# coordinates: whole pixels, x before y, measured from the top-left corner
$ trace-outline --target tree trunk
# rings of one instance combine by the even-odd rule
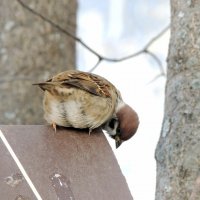
[[[51,75],[65,70],[74,68],[75,64],[75,41],[61,33],[50,25],[31,13],[20,5],[16,0],[1,0],[0,3],[0,82],[0,124],[43,124],[42,93],[38,87],[32,85],[32,83],[45,80],[51,76]],[[75,35],[76,22],[76,0],[70,1],[61,0],[61,1],[46,0],[38,1],[24,0],[23,2],[30,6],[32,8],[66,29]]]
[[[156,149],[157,171],[157,177],[156,200],[191,200],[200,199],[200,36],[200,0],[191,0],[187,1],[175,0],[171,0],[171,35],[168,59],[168,71],[166,87],[165,111],[161,135]]]

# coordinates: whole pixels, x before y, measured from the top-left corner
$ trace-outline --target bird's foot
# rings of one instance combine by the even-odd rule
[[[55,122],[53,122],[52,125],[53,128],[56,134],[57,128],[56,130],[57,126]]]
[[[90,136],[93,129],[91,128],[89,128],[89,136]]]

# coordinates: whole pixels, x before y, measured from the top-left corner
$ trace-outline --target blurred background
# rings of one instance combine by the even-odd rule
[[[22,7],[17,1],[7,0],[1,0],[0,5],[0,100],[0,124],[44,124],[42,105],[42,91],[30,84],[47,79],[52,75],[64,70],[76,68],[85,71],[89,71],[94,67],[98,60],[96,56],[73,39],[68,36]],[[113,83],[121,92],[124,100],[136,110],[140,119],[140,126],[136,135],[130,140],[116,150],[113,141],[107,138],[116,156],[120,166],[135,200],[147,199],[154,200],[156,173],[156,163],[154,157],[154,152],[159,136],[160,130],[162,123],[165,84],[166,62],[169,39],[169,30],[150,44],[148,49],[154,56],[144,52],[130,59],[120,62],[109,62],[102,60],[93,72],[105,77]],[[26,4],[35,10],[70,32],[72,35],[76,35],[95,51],[108,58],[121,58],[139,51],[145,47],[149,42],[170,24],[170,12],[169,1],[161,0],[148,1],[144,0],[137,1],[123,0],[114,1],[86,0],[71,1],[61,0],[58,2],[45,0],[41,1],[35,1],[27,0]]]

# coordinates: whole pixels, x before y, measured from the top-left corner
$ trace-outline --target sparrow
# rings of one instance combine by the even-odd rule
[[[44,82],[32,84],[37,85],[44,91],[43,107],[44,111],[44,117],[48,123],[53,125],[54,130],[56,131],[56,126],[71,127],[82,129],[89,128],[89,135],[93,129],[100,127],[104,130],[115,140],[116,148],[117,148],[125,141],[131,138],[136,133],[139,123],[138,115],[131,107],[124,102],[118,89],[110,82],[106,79],[98,75],[76,70],[67,70],[56,75]]]

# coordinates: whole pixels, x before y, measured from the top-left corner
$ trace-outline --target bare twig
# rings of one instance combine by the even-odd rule
[[[165,77],[167,75],[165,74],[160,73],[157,75],[151,80],[146,84],[149,85],[151,84],[161,77]]]
[[[166,77],[166,73],[163,66],[162,65],[162,64],[159,58],[153,53],[147,50],[148,54],[152,57],[154,58],[154,59],[157,63],[160,69],[160,73],[153,78],[152,80],[147,83],[147,85],[148,85],[154,82],[161,77]]]
[[[94,67],[88,71],[90,72],[94,71],[98,66],[100,63],[100,62],[104,60],[110,62],[120,62],[125,60],[130,59],[139,55],[143,53],[149,54],[156,62],[157,63],[159,67],[161,72],[161,76],[165,75],[164,68],[161,61],[160,60],[156,55],[149,50],[148,49],[154,42],[164,34],[166,33],[166,32],[170,27],[170,25],[169,25],[166,27],[146,44],[142,49],[134,53],[124,57],[120,58],[112,59],[113,58],[108,58],[103,56],[97,55],[99,59],[98,60]]]
[[[170,25],[167,26],[159,33],[148,42],[144,48],[144,49],[148,49],[156,40],[166,33],[166,32],[170,27]]]
[[[94,71],[98,66],[102,60],[103,59],[99,57],[97,63],[93,66],[95,67],[93,67],[88,71],[90,72]]]
[[[28,10],[33,14],[37,16],[48,23],[52,26],[57,29],[63,33],[67,35],[83,46],[89,51],[95,55],[100,58],[101,57],[103,56],[100,55],[90,47],[83,41],[79,38],[74,35],[60,26],[44,16],[40,13],[34,10],[27,5],[22,1],[21,0],[17,0],[24,8]]]
[[[97,62],[89,71],[91,72],[95,70],[93,69],[96,69],[102,61],[115,62],[120,62],[125,60],[130,59],[139,55],[143,53],[149,54],[157,63],[160,69],[162,75],[163,73],[164,75],[164,70],[161,62],[159,58],[154,54],[147,49],[159,38],[169,29],[170,25],[169,25],[163,29],[160,33],[153,38],[140,50],[132,54],[125,56],[121,58],[111,58],[104,56],[101,55],[89,46],[81,39],[63,28],[54,22],[44,16],[40,13],[34,10],[27,5],[21,0],[17,0],[24,8],[28,10],[33,14],[37,16],[51,25],[63,33],[67,35],[79,43],[98,58]]]
[[[157,63],[160,69],[160,71],[162,75],[165,75],[165,71],[162,65],[162,63],[158,57],[157,56],[157,55],[148,50],[146,50],[145,53],[149,54]]]

